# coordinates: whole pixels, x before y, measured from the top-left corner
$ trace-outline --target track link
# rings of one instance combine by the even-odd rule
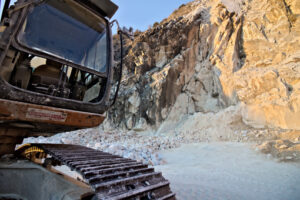
[[[148,166],[142,163],[140,163],[134,160],[124,158],[104,152],[77,145],[55,144],[31,144],[31,146],[35,146],[39,148],[56,160],[71,168],[73,170],[77,171],[93,189],[98,199],[102,200],[107,199],[117,200],[120,199],[131,199],[150,200],[154,199],[165,200],[175,200],[175,194],[171,192],[169,182],[164,178],[160,172],[155,172],[153,168],[148,168]]]

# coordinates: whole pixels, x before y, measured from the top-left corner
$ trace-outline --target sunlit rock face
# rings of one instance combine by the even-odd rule
[[[202,0],[183,5],[168,18],[143,33],[137,33],[134,42],[126,42],[126,53],[124,75],[119,97],[115,106],[109,111],[107,123],[122,128],[137,130],[144,130],[150,127],[158,128],[161,123],[166,120],[177,120],[182,116],[199,112],[217,112],[229,106],[238,104],[242,104],[242,115],[244,123],[256,127],[274,127],[288,129],[300,129],[300,0]]]

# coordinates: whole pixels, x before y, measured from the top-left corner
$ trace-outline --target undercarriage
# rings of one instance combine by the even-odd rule
[[[88,187],[83,184],[79,185],[77,180],[67,179],[62,175],[53,172],[46,169],[40,165],[29,161],[25,159],[7,158],[2,158],[0,161],[0,175],[1,179],[0,184],[0,199],[16,199],[29,200],[52,199],[72,200],[73,199],[92,199],[93,191]]]
[[[84,199],[138,199],[145,200],[158,199],[162,200],[167,199],[175,199],[175,194],[171,192],[168,181],[162,177],[162,174],[142,163],[129,159],[81,146],[60,144],[28,144],[19,148],[13,158],[2,158],[0,166],[0,179],[5,181],[0,181],[0,199]],[[71,177],[65,173],[67,167],[78,175],[74,179],[74,175]],[[63,173],[56,168],[59,166],[64,168]]]

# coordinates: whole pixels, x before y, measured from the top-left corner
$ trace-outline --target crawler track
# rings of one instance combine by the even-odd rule
[[[99,151],[85,147],[76,145],[54,144],[33,144],[30,146],[35,146],[39,148],[56,160],[68,166],[73,170],[77,171],[94,190],[98,199],[135,199],[148,200],[152,199],[167,200],[171,200],[176,199],[175,194],[171,192],[168,181],[164,178],[160,172],[155,172],[153,168],[148,168],[148,166],[130,159],[122,158],[122,157]]]

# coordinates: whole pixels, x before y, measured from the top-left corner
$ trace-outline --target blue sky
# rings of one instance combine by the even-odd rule
[[[135,29],[138,29],[142,31],[146,30],[150,26],[148,25],[153,25],[154,22],[159,22],[166,18],[176,9],[181,5],[189,2],[192,0],[111,0],[119,6],[119,9],[116,14],[113,18],[117,19],[121,26],[132,27]]]
[[[138,29],[142,31],[146,30],[147,28],[155,22],[159,22],[165,18],[166,18],[176,9],[181,5],[192,0],[111,0],[119,6],[119,9],[116,14],[113,18],[118,20],[121,26],[132,27],[135,29]],[[3,7],[4,0],[0,0],[1,2],[1,11]]]

